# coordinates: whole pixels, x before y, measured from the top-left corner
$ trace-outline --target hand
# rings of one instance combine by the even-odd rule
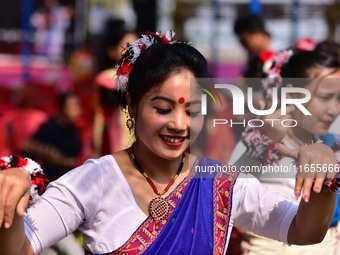
[[[301,190],[302,192],[304,201],[307,202],[309,201],[311,190],[317,193],[320,193],[324,180],[327,178],[334,179],[339,169],[335,155],[331,148],[323,144],[318,143],[314,143],[314,144],[302,146],[297,149],[292,150],[288,148],[282,144],[278,144],[277,149],[282,155],[293,158],[298,162],[295,189],[295,197],[298,198],[301,194]]]
[[[289,128],[286,127],[281,124],[282,121],[289,119],[291,119],[291,114],[295,109],[294,105],[289,105],[286,109],[287,114],[285,115],[281,115],[281,109],[279,108],[273,113],[269,115],[262,116],[261,118],[264,122],[263,128],[262,126],[261,129],[261,133],[267,136],[272,140],[276,142],[280,142],[283,139],[287,132]],[[266,99],[266,101],[261,100],[258,102],[260,110],[269,109],[272,105],[272,97],[270,94]],[[288,123],[285,123],[286,126],[292,124]]]
[[[9,228],[12,224],[15,213],[20,217],[23,217],[28,204],[29,199],[30,195],[30,177],[28,173],[24,170],[16,168],[13,168],[0,171],[0,229],[3,224],[5,228]]]

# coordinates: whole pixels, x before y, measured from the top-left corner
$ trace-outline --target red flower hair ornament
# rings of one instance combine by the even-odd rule
[[[281,52],[267,51],[262,51],[259,55],[260,60],[263,64],[262,70],[265,75],[266,78],[262,80],[262,88],[265,94],[266,95],[267,95],[271,94],[272,88],[279,87],[280,87],[282,82],[281,71],[282,66],[288,62],[290,58],[293,54],[293,50],[289,49],[290,50],[279,51]]]
[[[180,43],[172,38],[176,34],[172,31],[168,31],[164,34],[157,32],[148,32],[147,34],[143,34],[139,39],[131,43],[127,44],[127,49],[126,47],[125,52],[119,62],[116,66],[117,70],[115,77],[114,76],[117,87],[116,90],[122,93],[126,92],[127,90],[129,76],[135,62],[140,55],[142,51],[146,50],[152,45],[157,43],[162,44],[169,44]]]
[[[312,38],[303,38],[296,41],[295,46],[295,48],[301,51],[311,51],[315,49],[316,45],[316,41]]]

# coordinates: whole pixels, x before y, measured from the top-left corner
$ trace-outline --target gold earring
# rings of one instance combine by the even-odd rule
[[[129,131],[130,136],[134,127],[134,119],[129,116],[129,117],[126,121],[126,125],[129,130]]]
[[[130,115],[128,111],[128,109],[125,109],[123,110],[126,116],[126,125],[129,130],[129,131],[130,136],[134,127],[134,120]]]

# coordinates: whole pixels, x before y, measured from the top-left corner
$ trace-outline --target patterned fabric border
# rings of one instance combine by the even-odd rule
[[[213,255],[223,255],[225,247],[230,217],[231,217],[232,197],[232,193],[235,182],[236,181],[237,173],[228,175],[225,174],[216,176],[214,182],[214,250]]]
[[[167,219],[160,222],[156,225],[154,221],[151,217],[148,217],[136,231],[129,239],[128,241],[123,244],[120,248],[110,253],[104,255],[135,255],[142,254],[153,242],[158,236],[162,230],[167,221],[170,217],[176,206],[178,202],[183,195],[185,190],[193,175],[193,170],[200,160],[198,157],[191,169],[191,171],[175,189],[164,199],[169,203],[170,209]],[[91,253],[86,251],[85,255],[94,255]]]

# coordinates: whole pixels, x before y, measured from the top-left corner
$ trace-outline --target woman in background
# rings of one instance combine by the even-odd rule
[[[265,118],[269,119],[293,119],[298,123],[296,127],[288,127],[266,125],[261,129],[248,128],[243,134],[242,140],[233,151],[230,163],[238,166],[257,165],[263,169],[269,164],[291,168],[294,164],[294,158],[285,156],[276,150],[271,156],[249,148],[258,148],[255,144],[253,139],[248,138],[250,133],[261,132],[280,146],[284,145],[292,150],[296,150],[303,145],[315,143],[328,132],[329,128],[340,112],[340,91],[338,83],[340,76],[340,70],[339,45],[322,43],[314,49],[302,50],[296,50],[294,54],[288,51],[277,53],[274,59],[266,59],[263,64],[265,74],[270,78],[270,82],[278,80],[272,78],[277,78],[288,87],[302,87],[309,90],[312,96],[311,100],[304,105],[312,116],[306,116],[297,108],[287,107],[287,115],[281,116],[280,109]],[[291,246],[247,232],[243,234],[242,249],[244,254],[250,255],[277,254],[297,255],[306,254],[315,254],[320,255],[339,254],[338,246],[339,236],[336,226],[339,218],[336,217],[323,242],[312,246]],[[297,190],[294,196],[295,180],[295,172],[265,172],[260,171],[252,173],[261,183],[278,192],[286,198],[293,201],[301,196]],[[287,63],[275,63],[275,59],[289,59]],[[291,93],[292,97],[298,98],[299,94]],[[272,105],[267,96],[267,107]],[[309,199],[308,195],[302,199]],[[269,140],[262,140],[263,143]]]

